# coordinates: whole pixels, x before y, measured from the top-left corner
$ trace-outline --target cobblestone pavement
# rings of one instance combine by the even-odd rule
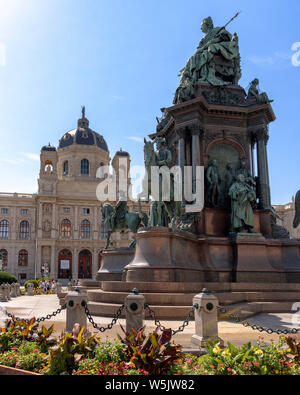
[[[34,317],[39,318],[43,317],[55,311],[60,307],[57,295],[42,295],[40,296],[24,296],[13,299],[7,303],[0,303],[0,308],[6,309],[10,314],[14,314],[21,318],[30,318]],[[262,336],[266,341],[277,340],[279,336],[275,334],[270,335],[256,331],[239,324],[229,321],[219,321],[219,336],[223,339],[225,343],[229,341],[236,345],[241,345],[248,341],[255,342]],[[278,329],[288,329],[296,326],[292,322],[293,314],[283,314],[279,313],[267,314],[266,313],[257,315],[246,321],[254,324],[269,328]],[[185,329],[183,333],[175,335],[174,340],[182,345],[186,348],[194,348],[191,343],[191,338],[195,331],[195,325],[193,321]],[[66,311],[64,310],[58,315],[43,323],[47,327],[54,324],[56,334],[60,334],[65,329]],[[125,326],[125,319],[120,319],[113,329],[107,331],[103,334],[94,329],[89,323],[88,326],[89,330],[94,333],[98,333],[103,340],[107,338],[111,339],[115,339],[118,333],[123,334],[119,324]],[[111,322],[112,318],[92,316],[98,326],[106,326]],[[160,321],[167,328],[178,329],[185,318],[184,316],[182,321]],[[154,322],[146,319],[145,323],[149,331],[155,328]],[[0,310],[0,326],[2,326],[7,318],[5,314]],[[300,334],[296,336],[300,338]]]

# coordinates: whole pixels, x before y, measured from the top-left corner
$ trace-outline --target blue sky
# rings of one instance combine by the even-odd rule
[[[121,147],[131,153],[132,164],[141,165],[143,161],[143,138],[155,130],[156,116],[160,116],[160,108],[172,104],[173,96],[179,82],[178,73],[195,50],[202,36],[200,29],[202,19],[211,15],[216,25],[224,25],[238,10],[243,12],[229,29],[232,33],[236,31],[240,38],[243,74],[240,84],[246,88],[254,77],[260,78],[260,87],[274,100],[273,107],[278,120],[270,126],[269,163],[273,204],[287,203],[300,187],[299,134],[300,92],[300,68],[292,65],[292,44],[300,41],[299,17],[300,11],[299,0],[222,1],[180,0],[0,0],[0,192],[36,192],[39,169],[39,159],[40,148],[49,142],[55,146],[65,132],[75,127],[81,111],[81,105],[85,105],[91,128],[103,134],[109,146],[111,157]]]

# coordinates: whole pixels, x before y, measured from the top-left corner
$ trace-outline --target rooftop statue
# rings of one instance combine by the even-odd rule
[[[188,61],[186,65],[181,71],[181,79],[180,86],[177,90],[175,96],[174,103],[191,99],[194,93],[194,87],[196,82],[207,82],[214,86],[223,86],[231,84],[237,84],[241,76],[239,42],[237,34],[232,35],[225,29],[239,14],[238,12],[224,27],[214,27],[213,21],[211,17],[204,19],[201,26],[201,30],[205,35],[200,42],[196,52]]]
[[[248,93],[247,99],[256,99],[257,103],[262,104],[274,102],[272,101],[274,100],[270,100],[266,92],[260,93],[259,90],[258,86],[259,84],[259,80],[256,78],[251,82],[250,87]]]

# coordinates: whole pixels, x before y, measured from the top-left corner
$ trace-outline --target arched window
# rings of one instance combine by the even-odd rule
[[[67,239],[71,238],[71,222],[67,219],[66,219],[62,221],[61,226],[61,237]]]
[[[69,174],[69,162],[67,161],[65,161],[63,165],[63,175],[65,176]]]
[[[84,220],[83,222],[82,220],[81,227],[81,238],[84,239],[90,239],[90,222],[88,220]]]
[[[0,238],[8,238],[9,236],[9,222],[6,220],[4,220],[0,222]]]
[[[89,175],[90,169],[89,161],[87,159],[83,159],[81,162],[81,175]]]
[[[106,226],[104,222],[102,222],[100,226],[100,238],[101,240],[105,240],[107,236],[107,231]]]
[[[2,266],[3,268],[7,267],[8,263],[8,254],[7,250],[3,249],[1,251],[0,249],[0,253],[2,256]]]
[[[22,221],[20,224],[20,239],[29,239],[30,235],[30,229],[29,222],[27,221]]]
[[[18,266],[28,266],[28,252],[26,250],[22,250],[19,252],[18,261]]]

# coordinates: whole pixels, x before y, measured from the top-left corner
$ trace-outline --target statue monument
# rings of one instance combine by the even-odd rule
[[[161,318],[182,318],[189,309],[195,293],[204,288],[220,293],[220,303],[256,303],[256,299],[273,301],[275,290],[292,303],[296,301],[288,292],[300,292],[300,241],[290,239],[288,233],[276,224],[272,207],[268,155],[268,143],[270,136],[270,126],[276,119],[269,96],[258,89],[259,80],[254,78],[247,93],[239,84],[241,76],[241,61],[238,35],[227,30],[229,23],[237,19],[238,14],[222,27],[215,27],[212,17],[204,18],[201,28],[204,35],[196,51],[189,59],[180,73],[180,80],[171,105],[162,109],[162,117],[155,122],[155,131],[149,135],[150,140],[145,139],[144,152],[146,175],[140,196],[139,213],[126,213],[126,203],[120,202],[116,208],[105,206],[103,212],[109,231],[128,227],[134,231],[135,247],[126,261],[121,278],[117,281],[101,280],[101,291],[90,291],[96,306],[91,305],[91,313],[108,314],[113,310],[108,303],[109,296],[112,303],[122,303],[123,292],[130,292],[134,286],[145,294],[147,302],[155,306],[156,315]],[[191,172],[182,172],[183,186],[192,185],[192,191],[201,182],[205,183],[205,200],[203,209],[198,210],[191,199],[183,194],[181,201],[176,201],[172,192],[169,202],[163,196],[164,189],[163,172],[175,167],[182,169],[190,168]],[[160,173],[157,192],[151,190],[151,170],[153,166],[159,167]],[[141,208],[143,200],[149,201],[152,196],[150,210],[144,222]],[[296,198],[296,214],[294,227],[300,224],[300,191]],[[204,180],[199,180],[197,168],[204,168]]]

